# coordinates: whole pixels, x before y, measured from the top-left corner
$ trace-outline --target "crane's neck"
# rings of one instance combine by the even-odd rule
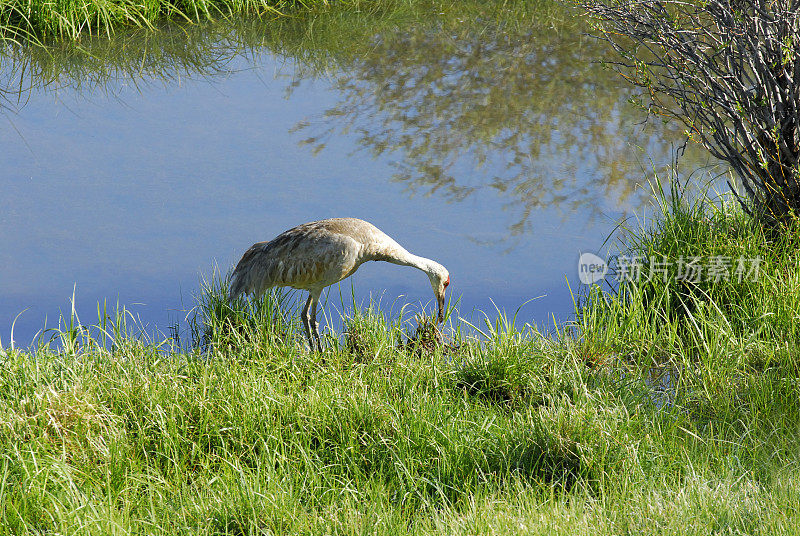
[[[378,260],[385,261],[400,265],[414,267],[426,273],[431,280],[431,284],[447,276],[447,271],[442,265],[430,259],[412,254],[389,237],[382,233],[380,237],[372,242],[367,249],[366,260]]]
[[[434,274],[438,265],[435,261],[419,256],[410,253],[404,249],[400,248],[401,249],[392,251],[391,255],[385,255],[384,260],[395,264],[414,267],[428,274]]]

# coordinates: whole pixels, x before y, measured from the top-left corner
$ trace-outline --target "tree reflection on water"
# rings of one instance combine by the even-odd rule
[[[510,229],[513,236],[530,230],[530,214],[545,207],[555,207],[565,212],[586,211],[588,218],[638,207],[649,193],[641,187],[650,172],[669,163],[675,146],[681,144],[680,133],[657,121],[642,122],[646,113],[628,102],[635,95],[601,65],[603,46],[580,33],[547,28],[526,29],[476,21],[456,27],[390,32],[374,37],[372,52],[347,64],[335,78],[335,87],[341,94],[341,102],[320,118],[297,126],[310,134],[305,141],[319,151],[338,133],[356,132],[360,147],[376,156],[389,156],[397,170],[393,179],[407,184],[409,192],[444,195],[451,201],[460,201],[479,192],[492,191],[503,197],[506,209],[514,212],[516,218]]]
[[[453,202],[488,193],[499,196],[511,216],[510,235],[519,235],[531,229],[531,215],[547,206],[568,215],[580,211],[590,220],[602,214],[628,212],[647,200],[648,190],[640,188],[651,172],[667,164],[682,138],[679,132],[655,120],[644,123],[645,113],[628,102],[635,95],[611,72],[602,67],[603,45],[584,36],[576,21],[558,23],[532,16],[506,20],[496,12],[488,18],[470,17],[467,22],[454,16],[402,25],[387,23],[374,29],[365,21],[360,32],[344,32],[353,22],[332,16],[329,21],[288,20],[267,25],[256,21],[230,21],[223,24],[162,27],[157,32],[137,31],[108,39],[91,39],[74,46],[38,47],[4,46],[0,71],[0,107],[22,107],[31,90],[57,90],[62,88],[113,93],[119,86],[179,83],[182,78],[209,79],[228,76],[237,68],[257,66],[259,54],[273,54],[293,63],[296,83],[330,76],[341,101],[322,116],[296,125],[315,152],[322,151],[331,138],[347,132],[362,151],[389,160],[395,168],[394,179],[406,185],[410,194],[440,195]],[[699,150],[687,156],[697,161]]]

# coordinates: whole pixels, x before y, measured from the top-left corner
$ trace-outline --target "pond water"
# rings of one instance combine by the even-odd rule
[[[7,49],[1,59],[0,142],[2,149],[0,215],[0,341],[9,346],[13,321],[16,345],[27,346],[40,329],[57,325],[60,312],[68,313],[74,288],[77,313],[83,322],[96,322],[98,302],[126,306],[148,329],[166,331],[194,306],[199,279],[231,268],[247,247],[302,222],[337,216],[359,217],[372,222],[414,253],[438,260],[449,269],[461,316],[519,310],[517,321],[548,325],[568,319],[574,307],[569,288],[578,289],[577,262],[580,252],[596,252],[620,221],[646,206],[646,175],[669,162],[681,138],[679,129],[645,119],[642,111],[628,103],[633,92],[595,62],[606,54],[603,45],[574,32],[539,24],[524,28],[474,21],[470,25],[435,23],[381,29],[357,50],[342,54],[282,36],[268,40],[251,25],[207,28],[164,28],[160,32],[86,43],[78,50]],[[341,285],[342,294],[364,304],[372,296],[388,307],[431,302],[432,294],[424,273],[385,263],[369,263]],[[331,290],[328,313],[340,307],[339,289]],[[704,157],[688,154],[692,167]]]

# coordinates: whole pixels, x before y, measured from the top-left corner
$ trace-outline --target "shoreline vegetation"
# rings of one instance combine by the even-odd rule
[[[258,301],[226,306],[222,282],[208,285],[197,306],[191,332],[193,350],[179,350],[171,340],[153,341],[126,335],[125,315],[103,316],[95,327],[69,326],[57,334],[56,344],[31,351],[2,350],[0,363],[0,534],[285,534],[289,533],[538,534],[789,534],[800,521],[798,362],[796,316],[800,299],[797,232],[780,242],[769,239],[732,200],[687,199],[676,192],[656,191],[658,215],[648,226],[630,228],[621,253],[677,259],[692,256],[761,257],[760,273],[754,281],[721,280],[692,285],[631,280],[614,292],[596,287],[580,296],[576,319],[551,337],[500,315],[474,327],[452,321],[443,341],[428,324],[390,318],[373,306],[343,319],[344,333],[328,337],[321,356],[304,351],[296,320],[286,309],[287,294],[273,293]]]
[[[78,44],[84,40],[99,37],[109,38],[121,32],[129,32],[137,29],[156,30],[168,23],[191,26],[204,23],[246,20],[260,22],[267,27],[286,20],[312,20],[318,16],[339,17],[354,25],[353,31],[360,32],[364,22],[383,24],[405,20],[425,21],[442,17],[469,20],[474,16],[494,15],[510,22],[528,20],[530,16],[551,18],[562,23],[570,18],[565,7],[554,0],[516,0],[489,4],[475,1],[435,0],[191,0],[180,1],[148,0],[133,2],[126,0],[91,0],[62,2],[8,0],[0,4],[0,43],[51,45],[62,43]]]
[[[38,1],[30,2],[6,1],[0,7],[0,26],[4,38],[18,42],[39,41],[48,39],[76,41],[85,36],[110,36],[124,28],[139,28],[154,29],[164,21],[177,21],[196,24],[207,21],[222,20],[239,15],[274,18],[288,15],[288,9],[296,10],[298,5],[305,9],[313,9],[328,5],[325,0],[313,0],[305,2],[293,2],[281,0],[190,0],[175,2],[156,0],[148,0],[141,2],[130,2],[122,0],[99,1],[93,0],[84,2],[52,2]]]

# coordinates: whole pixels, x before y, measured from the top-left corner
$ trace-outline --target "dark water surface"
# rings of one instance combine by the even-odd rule
[[[92,43],[82,52],[8,50],[0,60],[4,95],[0,105],[0,339],[8,347],[12,322],[19,313],[13,338],[24,347],[43,326],[57,327],[59,312],[68,312],[74,287],[78,314],[83,322],[96,322],[98,301],[127,306],[149,329],[165,331],[193,306],[200,276],[210,276],[214,263],[228,270],[248,246],[305,221],[348,215],[371,221],[416,254],[436,259],[449,269],[462,316],[499,307],[512,313],[526,301],[517,321],[547,324],[568,318],[573,306],[566,280],[576,289],[578,253],[597,250],[618,221],[645,206],[645,174],[668,162],[681,135],[660,123],[643,123],[643,113],[627,102],[632,93],[612,74],[593,62],[604,55],[603,46],[576,33],[543,26],[509,30],[501,24],[474,23],[470,26],[417,26],[381,31],[360,52],[338,58],[300,44],[291,50],[242,37],[247,30],[163,30],[155,37]],[[424,273],[385,263],[369,263],[341,286],[346,296],[354,289],[357,302],[380,297],[383,304],[429,302],[433,296]],[[335,287],[329,300],[340,303]]]

